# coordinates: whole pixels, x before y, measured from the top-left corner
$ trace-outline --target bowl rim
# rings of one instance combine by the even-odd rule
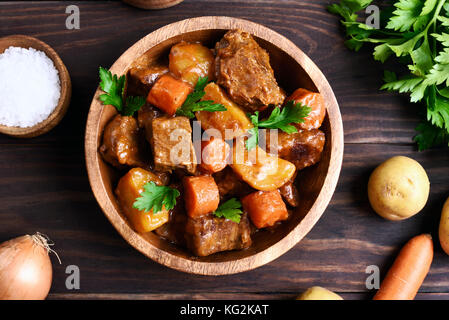
[[[158,248],[147,241],[127,224],[110,201],[100,172],[98,148],[98,131],[103,108],[98,101],[100,91],[98,87],[91,104],[86,125],[85,142],[85,152],[88,175],[93,193],[103,212],[114,227],[128,243],[148,257],[161,264],[176,270],[189,273],[204,275],[221,275],[232,274],[252,270],[276,259],[297,244],[311,229],[316,223],[324,212],[332,197],[337,184],[342,165],[344,144],[343,125],[337,100],[328,82],[323,74],[307,55],[288,39],[274,31],[260,24],[243,19],[223,16],[204,16],[182,20],[169,24],[154,31],[142,38],[124,52],[116,61],[110,69],[112,73],[123,73],[129,66],[131,62],[127,60],[129,56],[138,57],[160,43],[175,36],[186,33],[202,30],[223,30],[240,29],[271,43],[289,55],[304,69],[327,102],[327,111],[330,122],[332,142],[330,152],[329,166],[321,189],[315,201],[306,216],[284,237],[269,247],[250,256],[235,260],[222,262],[206,262],[190,260],[177,256]]]
[[[50,45],[39,39],[31,36],[17,34],[15,35],[11,35],[0,38],[3,41],[7,40],[11,41],[18,40],[30,42],[29,43],[28,47],[44,52],[48,58],[50,58],[58,72],[61,87],[59,100],[57,105],[47,118],[40,122],[30,127],[26,127],[8,126],[0,124],[0,133],[6,134],[18,138],[32,138],[46,133],[55,127],[62,119],[65,115],[69,107],[72,93],[71,79],[67,68],[58,54]],[[43,48],[36,48],[36,44],[41,47]]]

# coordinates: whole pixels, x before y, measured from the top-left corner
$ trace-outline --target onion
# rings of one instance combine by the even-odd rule
[[[52,244],[47,237],[39,233],[32,235],[27,235],[12,239],[0,244],[0,300],[42,300],[46,298],[50,289],[52,281],[52,265],[49,256],[49,252],[54,252],[50,247]]]

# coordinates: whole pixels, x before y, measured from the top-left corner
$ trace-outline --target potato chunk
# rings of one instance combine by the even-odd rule
[[[206,94],[201,100],[211,100],[216,103],[220,103],[226,107],[227,111],[216,112],[200,111],[196,112],[197,119],[201,122],[201,126],[204,130],[215,129],[221,133],[223,139],[229,140],[242,135],[249,129],[253,127],[253,126],[243,110],[237,105],[231,101],[220,87],[214,83],[209,83],[204,90]]]
[[[296,171],[295,165],[290,162],[268,154],[262,149],[257,147],[249,151],[245,147],[242,139],[237,139],[236,144],[233,149],[233,157],[231,167],[237,175],[255,189],[265,191],[270,191],[278,189],[290,180]]]
[[[195,86],[200,76],[203,77],[207,76],[210,81],[214,79],[215,68],[214,67],[214,56],[210,49],[198,43],[188,43],[183,41],[177,44],[172,47],[169,56],[169,70],[176,76],[187,82],[192,86]]]
[[[151,172],[140,168],[132,168],[126,175],[121,178],[115,191],[120,205],[123,211],[135,230],[141,233],[149,232],[161,226],[169,220],[169,211],[163,208],[160,212],[153,214],[153,209],[148,212],[140,211],[132,206],[136,200],[144,190],[144,185],[151,181],[158,185],[162,185],[162,181],[157,176]]]

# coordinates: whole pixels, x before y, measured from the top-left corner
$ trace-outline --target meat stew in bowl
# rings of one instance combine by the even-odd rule
[[[278,84],[270,65],[268,53],[246,32],[231,29],[211,50],[200,43],[181,42],[172,46],[166,62],[148,64],[144,56],[135,61],[126,74],[119,78],[102,69],[100,86],[105,93],[99,97],[103,104],[114,105],[119,112],[105,127],[99,151],[105,161],[118,170],[121,177],[116,187],[115,193],[122,212],[138,233],[152,232],[176,245],[188,248],[195,256],[207,256],[221,251],[246,249],[251,246],[253,235],[260,229],[270,229],[275,233],[277,226],[294,214],[293,208],[301,205],[295,181],[298,171],[319,162],[325,143],[325,134],[319,129],[326,114],[325,102],[320,94],[299,88],[289,96]]]

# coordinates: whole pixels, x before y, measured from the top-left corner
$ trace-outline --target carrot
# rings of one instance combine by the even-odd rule
[[[305,89],[301,88],[295,90],[292,95],[288,97],[285,101],[287,102],[291,100],[295,101],[295,103],[301,103],[302,105],[306,105],[312,109],[308,116],[306,117],[303,123],[294,124],[300,129],[309,130],[314,129],[318,129],[321,125],[324,119],[326,111],[326,107],[325,102],[323,98],[320,93],[315,93]]]
[[[432,237],[428,234],[422,234],[411,239],[407,243],[401,250],[382,283],[380,288],[373,299],[376,300],[413,300],[415,297],[429,270],[433,257],[433,246]]]
[[[186,83],[180,80],[178,80],[167,74],[160,77],[153,86],[150,91],[147,97],[147,102],[157,107],[169,115],[174,115],[177,109],[182,106],[188,95],[192,90],[190,86]]]
[[[212,176],[196,176],[194,177],[190,176],[183,179],[185,205],[188,215],[192,218],[199,217],[215,211],[218,207],[220,198],[218,188]]]
[[[222,170],[226,167],[227,163],[227,159],[230,151],[229,145],[223,140],[219,138],[211,137],[209,141],[201,141],[201,151],[202,159],[200,167],[206,171],[212,173],[218,172]]]
[[[244,209],[248,214],[254,225],[258,228],[263,228],[273,226],[276,222],[284,220],[288,218],[288,214],[286,206],[278,190],[272,191],[260,191],[252,193],[244,197],[241,201]]]

